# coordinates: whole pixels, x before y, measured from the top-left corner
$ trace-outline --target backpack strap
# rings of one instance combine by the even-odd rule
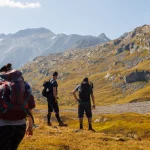
[[[6,88],[6,84],[4,84],[3,87],[3,99],[5,103],[8,107],[10,109],[14,108],[13,107],[13,105],[7,100],[5,96],[5,92],[7,87]],[[9,84],[8,86],[10,89],[10,96],[11,94],[11,89]]]

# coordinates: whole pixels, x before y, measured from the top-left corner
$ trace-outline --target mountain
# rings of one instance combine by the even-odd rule
[[[75,49],[80,48],[84,48],[92,46],[95,46],[102,43],[105,43],[111,40],[105,36],[99,35],[101,36],[96,37],[92,36],[87,36],[84,38],[76,42],[77,43],[73,45],[72,48]],[[104,33],[103,35],[105,35]]]
[[[0,39],[2,39],[6,37],[6,35],[4,34],[0,34]]]
[[[85,44],[80,44],[80,48],[87,47],[95,45],[106,42],[108,41],[104,40],[106,39],[89,36],[85,36],[74,34],[69,35],[61,34],[57,34],[57,35],[49,30],[44,28],[32,28],[34,29],[29,29],[21,30],[14,34],[4,35],[6,34],[0,34],[0,49],[1,57],[0,62],[1,66],[9,62],[13,63],[13,64],[15,68],[19,68],[29,61],[32,61],[35,57],[43,55],[46,55],[50,53],[55,53],[62,52],[75,46],[78,41],[79,44],[81,39],[82,40],[86,39],[89,41],[93,41]]]
[[[111,40],[103,33],[102,33],[97,37],[100,38],[103,42],[107,42]]]
[[[37,100],[44,101],[44,99],[41,95],[42,85],[45,80],[49,80],[51,76],[53,71],[59,71],[59,77],[58,81],[59,85],[59,100],[60,105],[74,105],[76,104],[73,100],[72,94],[69,93],[81,82],[84,77],[89,77],[90,81],[92,81],[94,85],[94,90],[96,102],[97,105],[103,105],[133,102],[146,101],[150,100],[149,89],[150,91],[150,41],[149,43],[150,35],[150,25],[146,25],[137,28],[130,32],[128,32],[126,36],[110,41],[106,43],[91,47],[80,49],[69,50],[62,53],[52,54],[45,56],[36,57],[32,62],[26,64],[22,69],[25,78],[30,84],[32,86],[33,92]]]

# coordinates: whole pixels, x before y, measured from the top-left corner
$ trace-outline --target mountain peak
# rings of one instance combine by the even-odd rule
[[[18,37],[22,37],[31,35],[36,34],[36,35],[39,34],[51,34],[53,37],[55,34],[53,32],[48,29],[42,27],[40,28],[28,28],[24,30],[21,30],[15,33],[13,36]]]
[[[107,42],[108,41],[110,41],[110,39],[103,33],[102,33],[97,37]]]

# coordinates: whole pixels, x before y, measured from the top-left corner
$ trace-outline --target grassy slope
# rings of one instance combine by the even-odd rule
[[[23,69],[26,69],[25,78],[32,86],[41,101],[43,98],[39,97],[42,87],[43,80],[48,80],[50,77],[38,72],[43,69],[50,73],[56,70],[59,72],[61,78],[58,80],[59,86],[59,102],[61,106],[71,108],[76,105],[71,92],[82,80],[86,75],[94,84],[94,90],[96,102],[96,105],[104,105],[118,103],[127,103],[133,101],[145,101],[150,99],[149,93],[150,89],[150,83],[138,82],[130,84],[125,84],[123,78],[125,76],[136,70],[146,70],[150,71],[150,67],[149,50],[145,49],[146,44],[145,37],[149,39],[149,33],[144,34],[143,38],[140,34],[142,28],[138,28],[136,32],[138,32],[138,35],[128,39],[122,39],[121,43],[115,46],[112,41],[106,44],[100,45],[93,48],[88,48],[85,50],[80,51],[76,50],[72,52],[67,52],[63,54],[52,55],[37,58],[34,62],[26,65]],[[150,115],[141,115],[132,113],[124,114],[119,114],[95,115],[94,120],[99,118],[103,121],[93,123],[94,128],[98,132],[94,133],[87,131],[87,120],[84,122],[85,130],[81,132],[74,132],[74,130],[78,128],[78,119],[76,118],[77,114],[66,112],[61,112],[62,116],[67,116],[66,122],[70,125],[66,128],[58,128],[58,129],[46,126],[45,117],[46,119],[46,110],[45,113],[35,113],[35,119],[39,127],[35,129],[33,137],[24,139],[19,148],[21,150],[51,150],[81,150],[85,149],[90,150],[119,150],[117,149],[126,150],[149,150],[150,144],[149,140],[150,138]],[[134,41],[140,48],[132,54],[128,51],[116,55],[116,50]],[[38,109],[46,109],[46,105],[38,105]],[[55,119],[52,124],[58,126]],[[109,73],[111,77],[105,78],[105,77]],[[71,55],[71,59],[67,57]],[[37,93],[38,90],[40,93]]]
[[[43,56],[36,58],[32,63],[25,65],[23,69],[27,71],[24,75],[26,80],[31,84],[35,92],[36,98],[42,100],[41,94],[42,88],[42,84],[44,80],[48,80],[53,71],[58,71],[60,78],[58,81],[59,85],[59,92],[60,104],[66,106],[71,105],[75,105],[72,95],[70,93],[75,87],[76,85],[81,83],[81,82],[84,77],[88,77],[94,84],[94,91],[97,105],[105,105],[117,103],[125,103],[138,100],[138,101],[142,101],[149,100],[149,96],[148,92],[150,87],[149,83],[140,82],[133,84],[125,84],[123,78],[125,76],[136,70],[146,70],[150,71],[150,58],[149,45],[148,47],[150,34],[150,26],[144,26],[136,29],[132,32],[129,33],[127,37],[114,40],[104,44],[93,47],[87,48],[83,50],[78,50],[68,51],[61,54],[54,54],[47,56]],[[124,50],[125,46],[130,47],[132,51],[135,48],[136,50],[132,53],[128,50]],[[121,48],[125,51],[116,55],[116,51]],[[50,74],[46,76],[40,72],[45,71]],[[118,40],[122,41],[118,45],[114,42]],[[105,78],[105,77],[109,73],[111,77]],[[137,49],[134,47],[139,47]]]
[[[98,132],[94,133],[87,130],[88,127],[86,117],[84,120],[84,126],[85,130],[80,132],[75,132],[75,129],[78,129],[78,119],[76,118],[77,114],[72,113],[68,112],[61,112],[62,116],[67,116],[66,121],[69,125],[67,128],[63,127],[61,129],[53,118],[53,126],[57,126],[59,128],[47,127],[45,120],[46,113],[35,113],[35,118],[36,122],[39,126],[39,128],[34,129],[34,135],[30,138],[24,138],[24,139],[19,148],[19,150],[76,150],[81,150],[85,149],[90,150],[111,150],[109,149],[115,150],[119,149],[124,150],[149,150],[150,144],[149,137],[150,139],[150,115],[129,114],[131,113],[126,114],[110,115],[98,115],[94,116],[94,120],[98,118],[103,118],[101,122],[94,122],[93,125],[94,129]],[[39,106],[36,108],[40,109],[47,108],[44,106]]]

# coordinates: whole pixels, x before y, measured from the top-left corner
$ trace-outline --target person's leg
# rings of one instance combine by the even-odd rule
[[[53,104],[53,106],[52,106],[54,110],[55,116],[59,124],[61,121],[59,113],[59,108],[58,103],[54,101]]]
[[[59,124],[59,126],[67,126],[67,124],[63,123],[60,117],[59,113],[59,109],[58,102],[53,102],[53,107],[55,114],[55,116]]]
[[[47,121],[48,125],[51,125],[51,113],[53,112],[53,108],[51,103],[49,101],[48,103],[48,108]]]
[[[11,146],[10,150],[17,150],[17,149],[25,134],[26,128],[26,124],[22,125],[19,125],[13,126],[14,133],[15,133],[12,138],[11,145]]]
[[[47,117],[47,123],[50,124],[51,124],[50,119],[51,121],[51,112],[48,112]]]
[[[87,118],[88,118],[89,130],[93,130],[94,131],[92,127],[92,113],[91,104],[86,104],[85,106],[85,110]]]
[[[10,150],[11,145],[11,141],[14,134],[15,134],[13,130],[12,131],[12,126],[0,126],[0,150]]]
[[[84,112],[84,108],[82,104],[79,104],[78,107],[78,113],[79,123],[80,129],[83,129],[83,120]]]
[[[92,118],[88,118],[89,130],[92,130]]]
[[[83,118],[79,118],[80,129],[83,129]]]

